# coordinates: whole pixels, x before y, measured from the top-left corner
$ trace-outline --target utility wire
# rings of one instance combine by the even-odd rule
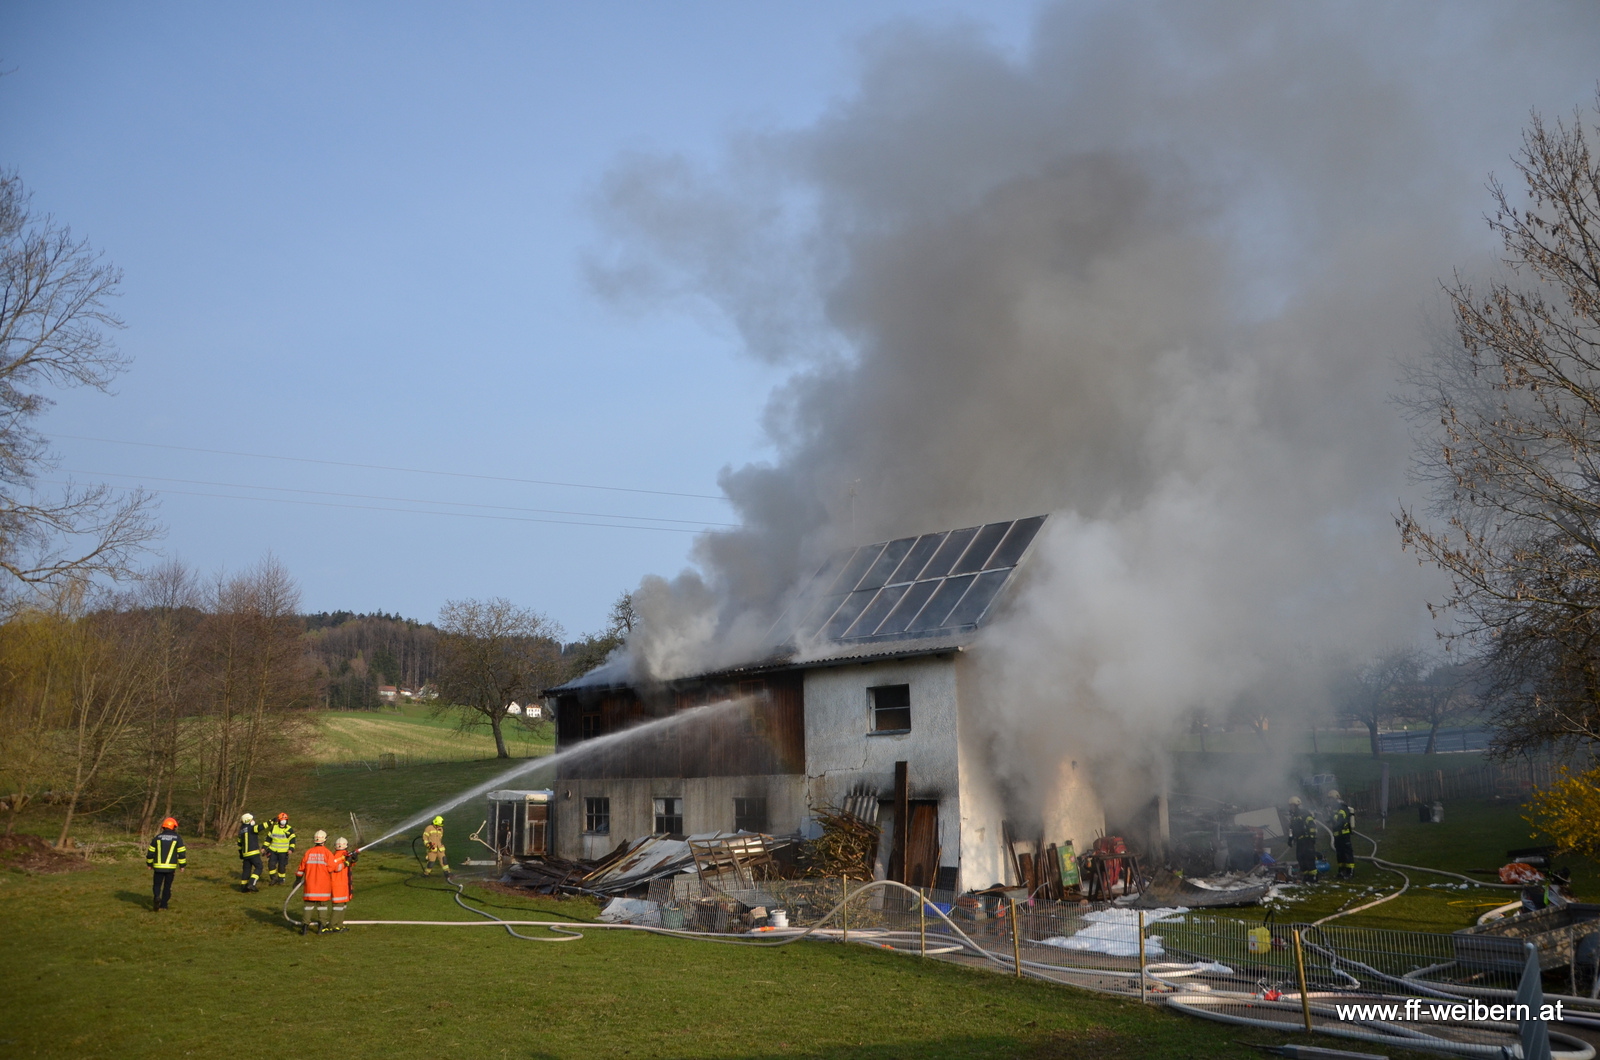
[[[727,498],[723,496],[550,480],[531,479],[358,463],[342,461],[245,452],[53,433],[53,437],[84,441],[209,454],[234,456],[323,465],[473,479],[528,484],[711,500],[726,502]]]
[[[653,526],[640,523],[608,523],[495,515],[472,512],[433,511],[421,509],[349,504],[287,498],[223,494],[188,490],[154,489],[145,492],[160,495],[194,496],[345,509],[469,518],[487,520],[577,526],[648,530],[689,534],[721,534],[730,531],[710,529],[697,530],[680,527]],[[62,480],[38,480],[53,485],[76,485]],[[128,487],[114,486],[110,488],[132,492]]]
[[[413,504],[429,504],[531,513],[683,524],[699,527],[712,526],[735,528],[738,524],[724,522],[574,511],[413,498],[355,494],[341,492],[199,480],[192,480],[75,469],[57,469],[66,474],[80,474],[97,478],[118,477],[160,482],[289,493]]]

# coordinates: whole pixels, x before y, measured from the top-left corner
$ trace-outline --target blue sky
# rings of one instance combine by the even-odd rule
[[[851,88],[862,38],[896,19],[965,23],[1005,45],[1025,41],[1035,4],[883,2],[790,4],[155,5],[17,3],[0,8],[0,164],[15,169],[33,192],[35,210],[55,214],[124,269],[121,346],[135,361],[113,396],[69,391],[40,423],[72,477],[162,490],[163,551],[208,572],[249,565],[270,550],[299,578],[306,609],[386,610],[430,620],[448,597],[502,595],[546,612],[574,634],[599,627],[611,599],[646,575],[682,567],[692,534],[583,525],[649,516],[655,526],[691,529],[732,517],[717,495],[717,471],[763,458],[760,411],[780,373],[738,353],[736,335],[711,312],[626,314],[588,290],[581,261],[599,239],[589,202],[617,161],[642,150],[709,161],[739,132],[805,124]],[[576,488],[495,479],[559,481],[625,489]]]

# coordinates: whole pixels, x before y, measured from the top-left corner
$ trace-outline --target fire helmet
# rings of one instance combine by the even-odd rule
[[[313,838],[314,842],[319,844],[324,842],[327,838],[327,833],[323,830],[318,829],[314,834]]]
[[[177,828],[178,824],[177,820],[173,817],[168,816],[161,823],[161,828],[168,830],[174,830]]]
[[[289,819],[289,815],[285,812],[280,812],[277,816],[277,820],[280,822],[287,822]]]
[[[241,822],[246,825],[253,824],[255,821],[253,814],[246,812],[241,815]]]
[[[1289,801],[1289,805],[1294,806],[1299,806],[1302,804],[1302,800],[1297,796],[1292,796]]]
[[[348,839],[344,837],[339,837],[335,843],[335,848],[341,850],[347,849],[349,845]]]
[[[1333,800],[1340,800],[1342,795],[1336,790],[1330,790],[1328,793],[1328,797]]]
[[[444,823],[444,818],[441,816],[434,816],[432,823],[436,826],[442,826]]]

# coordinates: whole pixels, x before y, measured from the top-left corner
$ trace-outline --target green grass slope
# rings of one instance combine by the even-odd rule
[[[384,754],[393,754],[404,763],[474,760],[494,756],[497,748],[487,727],[461,732],[454,718],[432,718],[424,705],[406,704],[396,711],[325,712],[314,715],[315,734],[306,749],[307,759],[321,764],[375,762]],[[532,732],[515,719],[508,719],[504,731],[509,752],[519,757],[549,753],[554,739],[547,733]]]
[[[0,867],[0,962],[0,1055],[22,1057],[155,1057],[308,1050],[358,1058],[456,1055],[517,1058],[682,1057],[762,1058],[1133,1057],[1239,1058],[1260,1055],[1242,1043],[1282,1040],[1071,989],[861,947],[809,942],[773,949],[753,949],[622,932],[591,931],[583,940],[553,943],[514,940],[498,928],[362,926],[336,936],[300,936],[279,914],[286,888],[240,893],[232,847],[195,842],[167,913],[150,912],[149,875],[133,847],[109,848],[85,871],[43,876]],[[353,809],[376,829],[495,774],[507,763],[490,761],[283,778],[278,798],[304,835],[319,826],[339,834]],[[358,866],[351,919],[471,920],[439,877],[422,879],[403,842],[364,855]],[[478,894],[501,915],[580,922],[594,916],[594,903]],[[482,808],[474,804],[449,815],[448,840],[458,862]]]

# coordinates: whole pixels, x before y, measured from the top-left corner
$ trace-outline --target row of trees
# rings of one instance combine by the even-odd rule
[[[1482,720],[1486,712],[1485,679],[1477,665],[1432,660],[1415,648],[1397,648],[1360,661],[1346,660],[1332,667],[1323,680],[1306,687],[1301,693],[1270,696],[1255,694],[1240,697],[1220,719],[1229,730],[1253,731],[1264,745],[1270,745],[1272,734],[1288,723],[1297,731],[1308,725],[1314,748],[1319,729],[1355,725],[1367,728],[1372,755],[1380,754],[1379,732],[1397,725],[1426,725],[1429,731],[1425,753],[1434,753],[1440,728]],[[1210,729],[1211,719],[1203,715],[1195,718],[1193,730],[1202,734]]]
[[[9,805],[8,831],[28,804],[42,795],[66,806],[59,842],[65,844],[78,811],[121,808],[146,832],[153,821],[180,806],[197,821],[199,835],[221,833],[235,820],[267,763],[292,754],[301,725],[297,709],[313,702],[315,674],[304,651],[294,584],[280,565],[270,559],[243,573],[203,583],[180,564],[162,566],[128,592],[94,598],[81,580],[68,581],[14,613],[0,628],[0,763]]]
[[[619,600],[611,628],[563,648],[559,628],[542,615],[502,599],[450,601],[434,626],[387,616],[344,616],[336,623],[299,613],[297,587],[282,565],[270,557],[243,573],[205,580],[177,562],[156,567],[117,593],[94,593],[83,578],[64,579],[15,608],[0,626],[0,784],[9,832],[29,805],[43,798],[64,808],[58,843],[64,845],[80,812],[116,812],[142,832],[175,809],[196,823],[196,835],[220,835],[231,827],[265,772],[280,771],[303,753],[320,708],[339,707],[334,692],[348,683],[353,663],[368,679],[404,674],[408,664],[439,691],[433,711],[456,716],[463,729],[488,729],[504,758],[510,703],[534,701],[542,690],[586,669],[619,643],[632,610]]]

